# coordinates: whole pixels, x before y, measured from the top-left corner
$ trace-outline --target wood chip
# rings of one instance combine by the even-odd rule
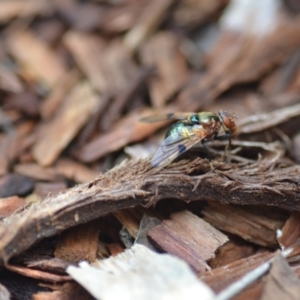
[[[153,124],[149,124],[140,122],[140,120],[143,116],[150,115],[152,111],[148,109],[145,109],[141,111],[135,111],[124,118],[115,125],[111,130],[106,133],[100,135],[96,138],[77,151],[76,155],[78,159],[84,162],[92,162],[96,160],[113,151],[118,150],[129,143],[135,142],[139,141],[148,136],[159,128],[162,127],[162,123],[160,122]]]
[[[45,198],[50,196],[51,195],[55,195],[63,191],[67,188],[67,186],[66,182],[62,181],[58,181],[56,182],[50,182],[52,183],[46,182],[37,182],[35,185],[34,194],[41,198],[41,199],[45,199]]]
[[[41,0],[25,0],[17,1],[19,0],[15,0],[13,1],[2,1],[0,4],[0,23],[5,23],[14,18],[19,17],[32,17],[44,11],[44,12],[48,10],[51,6],[47,1]]]
[[[176,213],[171,215],[171,220],[165,220],[159,225],[148,231],[148,236],[161,248],[168,253],[172,254],[186,261],[195,271],[200,272],[210,269],[205,262],[215,257],[215,251],[229,239],[226,236],[198,217],[187,211]]]
[[[300,213],[298,212],[293,212],[284,225],[281,231],[277,237],[277,239],[282,248],[286,248],[291,247],[293,248],[293,251],[290,256],[300,255],[300,245],[299,241],[300,235]]]
[[[70,142],[82,127],[90,118],[97,104],[97,98],[91,86],[88,82],[80,82],[74,87],[63,104],[63,106],[55,116],[53,120],[43,129],[33,149],[33,155],[40,165],[47,166],[52,165],[61,152]]]
[[[19,164],[15,165],[14,171],[19,174],[38,180],[47,181],[55,181],[63,178],[61,177],[63,176],[59,176],[58,172],[52,167],[43,167],[35,163],[22,163],[24,164]]]
[[[244,259],[239,260],[225,266],[220,267],[210,271],[211,272],[204,273],[200,275],[200,279],[209,285],[215,292],[219,292],[227,287],[231,284],[237,281],[243,276],[263,263],[266,262],[275,255],[272,253],[260,253],[262,254],[257,254]]]
[[[83,224],[70,229],[62,233],[59,237],[54,254],[56,257],[66,261],[77,262],[85,260],[91,262],[95,261],[98,244],[99,235],[100,229],[95,222]]]
[[[133,51],[137,49],[144,40],[159,26],[166,12],[171,5],[175,1],[171,0],[156,0],[146,3],[149,4],[145,6],[143,12],[139,16],[134,27],[125,35],[124,39],[124,43],[127,47]]]
[[[75,282],[65,282],[62,287],[59,287],[59,289],[52,292],[40,292],[36,294],[33,295],[33,300],[68,300],[77,299],[75,298],[82,300],[94,300],[94,298],[83,288],[78,284]]]
[[[89,181],[95,178],[95,177],[100,174],[97,171],[87,167],[86,166],[75,161],[70,159],[65,158],[61,158],[55,163],[54,167],[57,173],[64,176],[64,177],[74,181],[77,183],[81,183]]]
[[[239,242],[235,240],[231,237],[229,242],[228,242],[219,248],[216,254],[215,258],[209,261],[209,266],[214,269],[218,267],[224,266],[228,264],[232,263],[238,260],[251,256],[255,254],[255,249],[254,245],[242,243],[240,240]]]
[[[15,272],[24,276],[30,277],[35,279],[42,280],[48,282],[55,282],[53,283],[60,282],[64,282],[69,281],[71,280],[70,276],[63,275],[59,275],[37,270],[32,269],[21,266],[10,265],[6,265],[6,268],[11,271]]]
[[[163,32],[158,34],[157,34],[146,42],[141,49],[141,53],[142,61],[146,66],[155,70],[154,76],[150,81],[150,93],[153,107],[158,108],[164,107],[167,101],[180,90],[186,82],[188,77],[187,66],[184,58],[182,54],[179,50],[179,44],[176,36],[168,32]]]
[[[72,87],[74,85],[78,82],[80,76],[78,71],[76,70],[72,70],[64,75],[66,76],[62,78],[61,79],[54,88],[49,95],[41,104],[40,112],[42,116],[45,120],[50,119],[52,118],[64,99],[65,97]]]
[[[288,299],[294,300],[299,299],[300,291],[300,282],[297,276],[292,270],[285,259],[281,255],[277,255],[273,263],[269,274],[267,277],[266,281],[261,298],[262,300],[273,299],[275,300]]]
[[[271,214],[267,215],[262,209],[258,207],[255,209],[229,205],[223,205],[219,203],[210,201],[208,206],[204,208],[201,212],[204,216],[204,220],[215,227],[230,233],[235,234],[246,240],[257,244],[266,247],[274,248],[277,247],[276,230],[281,228],[283,225],[283,221],[278,220],[278,218],[274,218]]]
[[[27,73],[38,82],[42,83],[49,89],[53,88],[57,84],[61,78],[65,78],[67,70],[63,62],[55,52],[46,44],[41,40],[36,37],[30,30],[24,30],[20,31],[16,30],[9,34],[7,38],[7,42],[9,49],[11,53],[17,60]],[[24,49],[30,49],[30,51],[24,51]]]
[[[4,218],[12,214],[13,212],[22,207],[26,204],[25,203],[24,199],[17,196],[13,196],[11,197],[5,198],[1,198],[0,201],[0,218]]]
[[[28,194],[33,190],[34,185],[34,181],[30,178],[22,175],[16,174],[9,174],[0,178],[0,198],[3,198],[12,196],[16,195],[20,196]]]

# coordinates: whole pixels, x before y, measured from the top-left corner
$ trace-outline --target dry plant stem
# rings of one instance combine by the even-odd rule
[[[177,199],[185,201],[213,200],[225,203],[248,205],[258,204],[263,205],[272,205],[293,210],[300,210],[300,166],[296,166],[274,170],[262,168],[264,161],[260,161],[260,167],[256,164],[245,166],[240,168],[236,165],[223,163],[214,160],[215,173],[210,171],[209,161],[198,158],[192,161],[184,160],[172,164],[166,169],[151,168],[149,160],[130,161],[124,163],[108,172],[85,184],[79,185],[55,196],[50,197],[40,202],[27,207],[5,219],[0,226],[0,260],[5,263],[12,257],[22,252],[43,238],[55,235],[70,227],[90,221],[99,217],[118,210],[142,205],[149,207],[163,199]],[[199,183],[199,176],[206,174],[202,177]],[[198,182],[198,188],[194,187]]]

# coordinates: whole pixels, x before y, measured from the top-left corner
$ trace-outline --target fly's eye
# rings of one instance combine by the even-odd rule
[[[236,130],[236,125],[233,119],[233,116],[228,113],[229,112],[224,111],[220,111],[219,114],[225,127],[229,129],[229,130],[233,132],[234,131]]]
[[[224,117],[222,118],[223,120],[224,125],[229,129],[230,128],[231,128],[232,125],[232,121],[230,117]]]
[[[198,115],[192,115],[190,118],[191,123],[194,124],[199,124],[199,119]]]

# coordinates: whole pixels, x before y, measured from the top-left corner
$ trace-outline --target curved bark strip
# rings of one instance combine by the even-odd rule
[[[26,207],[2,221],[0,228],[0,257],[2,263],[7,263],[10,258],[22,252],[38,241],[46,237],[52,236],[70,227],[93,220],[99,217],[115,211],[140,205],[148,207],[163,199],[179,199],[184,201],[215,200],[224,203],[251,205],[259,204],[276,206],[287,209],[300,211],[300,166],[296,166],[281,168],[272,168],[261,161],[255,164],[239,167],[235,164],[226,164],[214,160],[215,172],[210,171],[209,161],[198,158],[192,161],[181,160],[164,169],[151,168],[148,160],[131,161],[126,162],[89,182],[67,190],[57,195],[49,197],[40,202]]]

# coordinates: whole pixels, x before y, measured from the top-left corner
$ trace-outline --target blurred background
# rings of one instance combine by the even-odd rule
[[[73,185],[90,180],[126,159],[146,157],[153,153],[164,137],[166,123],[145,124],[138,121],[145,116],[178,111],[217,111],[221,109],[234,113],[238,118],[237,122],[254,114],[268,112],[298,103],[300,90],[300,1],[294,0],[231,0],[92,0],[88,1],[62,0],[5,0],[0,2],[0,175],[1,197],[16,195],[26,196],[32,202]]]

